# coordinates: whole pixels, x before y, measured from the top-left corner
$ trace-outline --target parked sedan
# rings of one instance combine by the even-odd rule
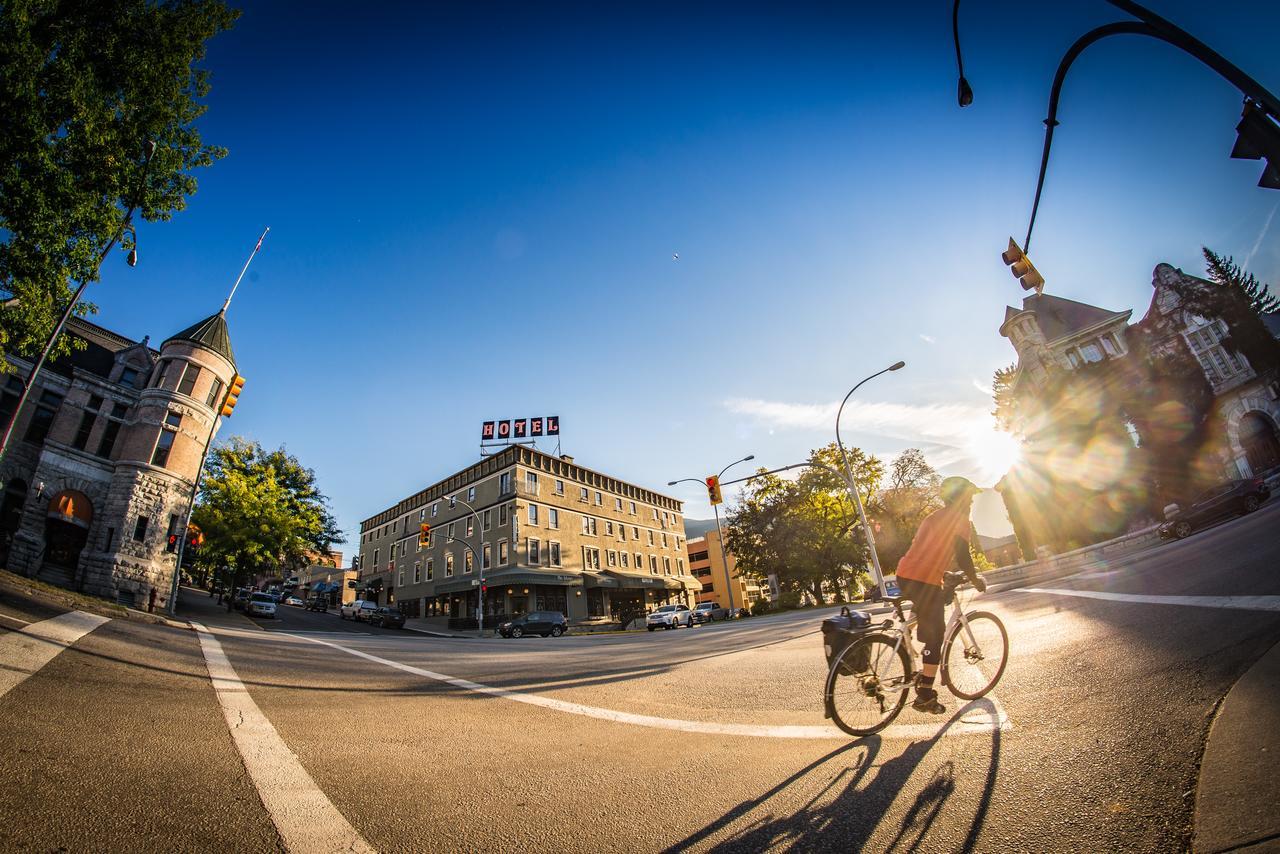
[[[690,627],[694,624],[692,612],[687,605],[678,604],[660,606],[655,612],[646,615],[646,629],[651,632],[658,628],[673,629],[681,626]]]
[[[537,634],[543,637],[558,637],[566,633],[568,627],[566,618],[564,614],[557,612],[538,611],[516,617],[499,625],[498,632],[503,638],[519,638],[529,634]]]
[[[1232,517],[1253,512],[1270,496],[1270,489],[1262,478],[1251,478],[1231,481],[1211,488],[1198,495],[1185,509],[1172,504],[1165,510],[1166,522],[1159,527],[1160,536],[1167,539],[1180,539],[1189,535],[1195,530]]]
[[[276,618],[277,604],[269,593],[255,592],[250,595],[245,610],[247,615],[251,617],[256,616]]]
[[[288,606],[303,607],[304,603],[302,599],[296,596],[290,596],[285,599],[284,604]]]
[[[366,618],[370,625],[391,628],[404,628],[405,622],[405,615],[397,608],[382,606],[374,611]]]
[[[712,602],[703,602],[696,605],[692,611],[692,618],[695,623],[715,622],[717,620],[726,620],[730,618],[730,613],[728,609],[721,607],[718,603]]]

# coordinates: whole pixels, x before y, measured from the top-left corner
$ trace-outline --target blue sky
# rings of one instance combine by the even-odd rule
[[[859,4],[556,6],[469,4],[458,10],[411,4],[254,4],[208,50],[213,86],[201,132],[230,156],[198,174],[199,191],[172,221],[140,226],[140,267],[113,258],[90,294],[106,327],[159,340],[217,309],[264,225],[273,229],[228,315],[246,392],[223,431],[286,447],[315,471],[351,541],[366,516],[476,460],[482,420],[559,414],[563,449],[584,464],[685,499],[689,517],[710,516],[703,492],[692,484],[666,491],[667,480],[705,475],[750,452],[768,467],[797,461],[832,437],[833,406],[857,380],[901,358],[908,368],[866,384],[846,413],[845,439],[885,457],[917,445],[943,471],[992,480],[970,445],[992,404],[982,388],[1015,354],[997,332],[1005,306],[1023,295],[999,259],[1008,237],[1026,233],[1050,78],[1064,49],[1087,28],[1124,17],[1104,2],[1041,4],[970,0],[961,8],[966,70],[977,94],[972,107],[957,109],[949,3]],[[1199,274],[1202,244],[1233,255],[1266,281],[1280,281],[1280,225],[1270,231],[1280,193],[1256,188],[1261,163],[1229,160],[1242,98],[1200,63],[1154,40],[1120,36],[1089,49],[1069,76],[1031,255],[1055,294],[1116,309],[1146,310],[1153,267],[1162,260]],[[1278,92],[1280,5],[1171,1],[1152,5]]]

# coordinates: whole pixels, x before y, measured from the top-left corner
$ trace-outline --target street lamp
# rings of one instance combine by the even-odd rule
[[[718,510],[718,504],[712,504],[715,515],[717,532],[723,564],[726,574],[728,597],[728,605],[731,616],[734,610],[734,605],[732,583],[732,576],[727,560],[727,555]],[[743,462],[754,460],[753,453],[724,467],[716,478],[722,477],[732,467]],[[673,486],[681,482],[690,481],[706,484],[705,481],[689,478],[669,482],[667,486]]]
[[[862,501],[855,483],[849,459],[840,436],[840,421],[844,406],[859,387],[870,380],[885,373],[899,370],[905,366],[905,361],[898,361],[892,365],[867,377],[855,385],[846,395],[838,410],[835,426],[836,439],[844,464],[848,487],[854,498],[862,528],[869,547],[876,584],[880,594],[885,596],[883,573],[879,562],[872,531],[868,523]]]
[[[483,632],[483,614],[485,585],[484,584],[484,568],[483,561],[477,556],[475,551],[466,541],[462,541],[471,553],[478,569],[479,586],[477,615],[478,627],[478,632],[481,636]],[[482,542],[483,532],[480,516],[471,504],[455,496],[449,500],[465,506],[475,520],[475,529]]]

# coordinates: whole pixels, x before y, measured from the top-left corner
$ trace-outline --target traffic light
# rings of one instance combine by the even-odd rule
[[[430,548],[430,524],[425,522],[420,524],[419,544],[419,548]]]
[[[1280,189],[1280,129],[1255,102],[1247,100],[1241,120],[1237,127],[1238,137],[1230,155],[1233,159],[1265,159],[1267,163],[1257,186],[1273,189]]]
[[[237,374],[233,377],[224,402],[221,412],[222,417],[230,417],[235,407],[245,381],[244,377]]]
[[[1010,266],[1012,274],[1017,278],[1024,290],[1035,290],[1040,294],[1045,284],[1045,280],[1015,241],[1010,236],[1008,249],[1000,255],[1005,264]]]
[[[719,480],[718,476],[708,476],[705,481],[707,487],[709,499],[712,505],[718,505],[723,503],[723,499]]]
[[[487,594],[488,584],[486,583],[482,583],[481,587],[481,591],[482,595]]]

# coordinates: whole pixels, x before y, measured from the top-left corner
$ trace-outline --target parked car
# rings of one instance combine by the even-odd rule
[[[558,637],[568,632],[567,619],[564,614],[558,612],[544,611],[534,611],[502,623],[498,627],[499,634],[505,638],[519,638],[527,634],[537,634],[543,637]]]
[[[358,599],[342,605],[340,609],[340,619],[352,619],[358,621],[367,620],[370,615],[379,607],[377,603],[371,601]]]
[[[285,599],[284,604],[288,606],[301,607],[305,604],[302,599],[296,596],[290,596]]]
[[[398,608],[381,606],[368,615],[367,619],[370,625],[391,628],[404,628],[405,622],[405,616]]]
[[[714,602],[704,602],[696,605],[692,611],[692,618],[695,623],[715,622],[717,620],[726,620],[730,619],[730,611]]]
[[[306,609],[312,611],[327,612],[328,608],[328,602],[326,598],[322,596],[314,596],[309,599],[306,604]]]
[[[651,632],[658,628],[673,629],[683,625],[690,628],[693,624],[693,618],[692,611],[685,605],[679,604],[661,606],[655,611],[646,616],[646,629]]]
[[[1195,530],[1232,517],[1253,512],[1270,496],[1270,489],[1262,478],[1251,478],[1230,481],[1201,492],[1186,508],[1171,505],[1165,509],[1166,522],[1159,527],[1160,536],[1167,539],[1180,539],[1188,536]]]
[[[270,593],[254,592],[249,596],[245,611],[248,616],[256,616],[276,618],[277,605]]]
[[[249,597],[251,591],[247,588],[237,588],[233,596],[233,607],[237,610],[245,610]]]

